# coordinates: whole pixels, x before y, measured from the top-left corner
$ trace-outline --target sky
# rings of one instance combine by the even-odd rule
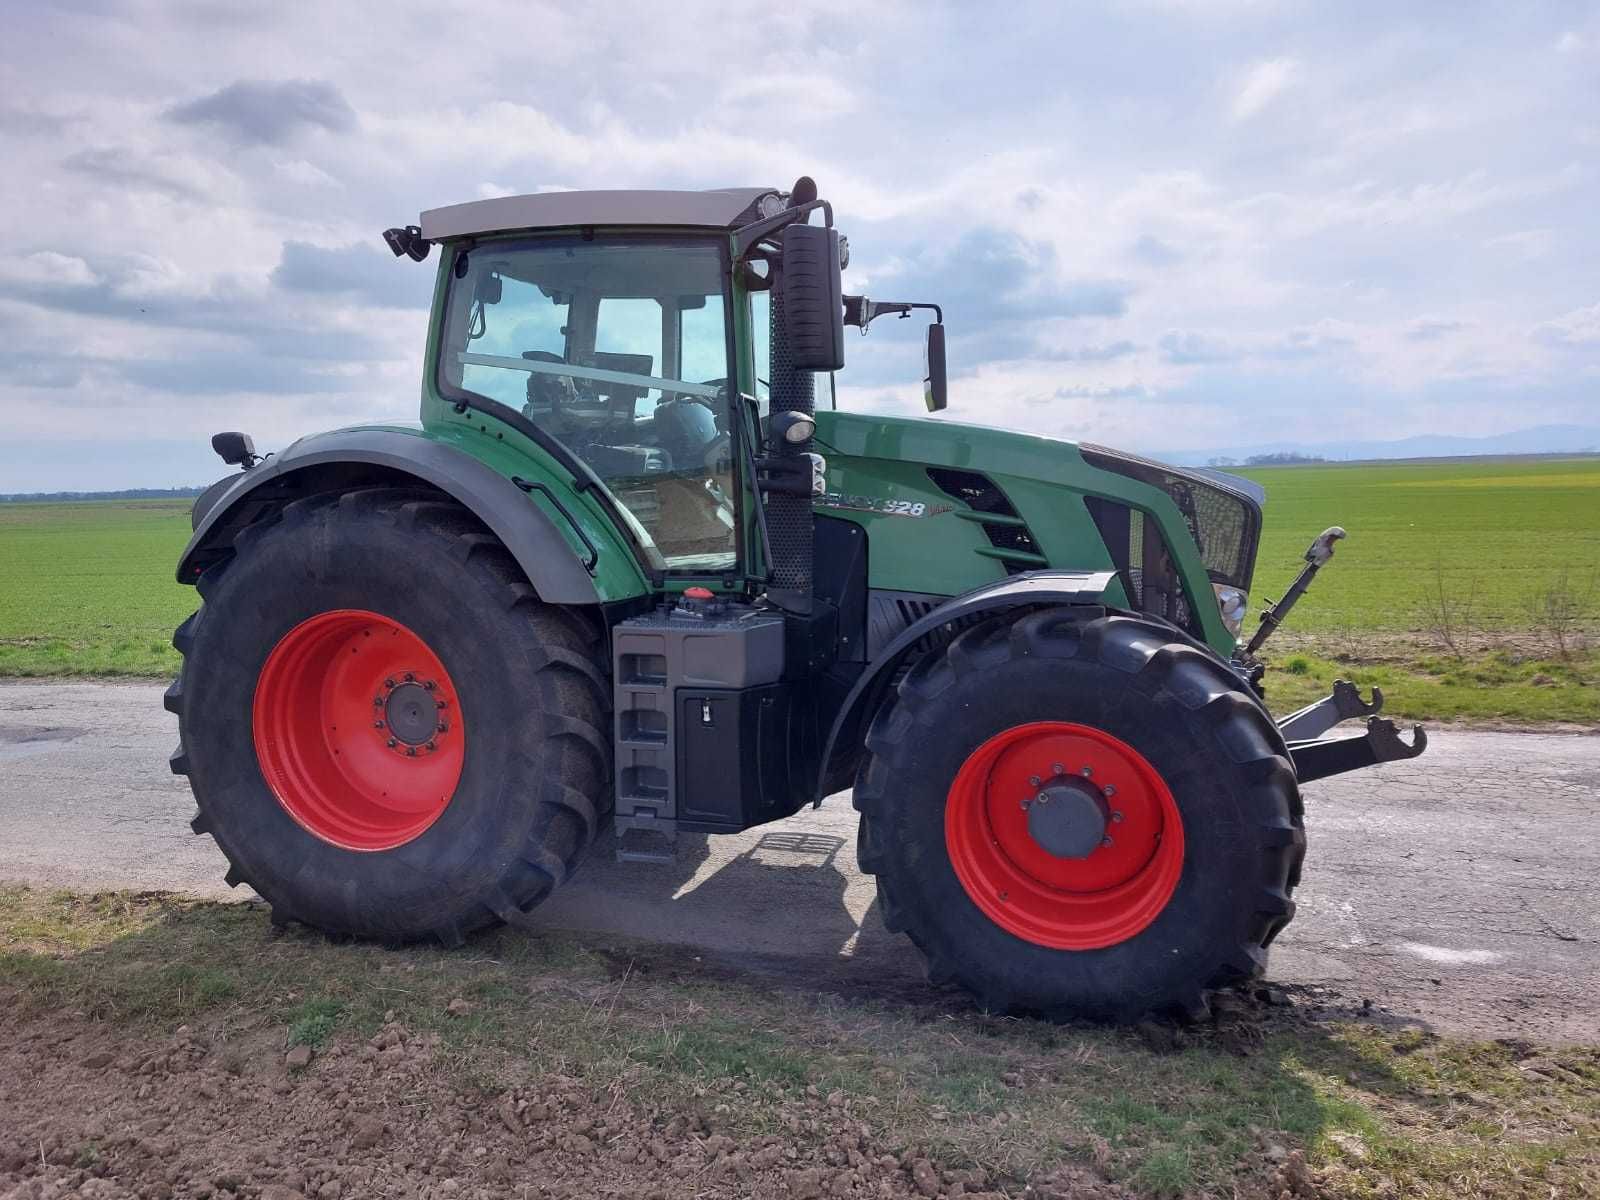
[[[949,328],[950,418],[1151,451],[1444,433],[1483,436],[1544,424],[1600,421],[1600,5],[1132,0],[1102,4],[812,3],[776,6],[479,0],[470,6],[42,0],[8,10],[0,77],[0,492],[183,485],[220,476],[208,435],[243,428],[263,450],[338,424],[415,419],[433,266],[392,259],[379,234],[431,206],[557,188],[779,186],[814,176],[852,244],[846,291],[943,303]],[[877,413],[920,413],[920,325],[889,320],[848,336],[840,406]]]

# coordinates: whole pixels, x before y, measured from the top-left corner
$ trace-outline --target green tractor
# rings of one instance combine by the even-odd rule
[[[385,236],[397,256],[440,254],[417,425],[355,427],[306,437],[262,459],[238,432],[212,440],[234,473],[202,495],[177,573],[204,601],[174,636],[185,663],[165,702],[181,724],[172,770],[189,778],[199,808],[193,824],[227,855],[229,884],[249,883],[284,921],[393,944],[431,938],[452,945],[493,922],[522,923],[605,834],[624,860],[671,857],[677,834],[740,832],[853,787],[861,870],[876,875],[883,920],[921,947],[934,979],[959,981],[991,1010],[1128,1019],[1150,1011],[1204,1011],[1205,990],[1256,977],[1293,908],[1305,845],[1301,782],[1417,752],[1350,687],[1279,723],[1265,709],[1256,650],[1344,532],[1319,537],[1300,578],[1245,648],[1238,641],[1260,533],[1262,492],[1246,480],[1173,468],[1103,448],[944,422],[816,411],[815,394],[843,364],[844,327],[928,312],[925,391],[930,410],[945,406],[944,326],[938,305],[844,295],[847,244],[809,178],[790,189],[565,192],[496,198],[433,210]],[[1322,739],[1341,718],[1369,715],[1364,736]]]

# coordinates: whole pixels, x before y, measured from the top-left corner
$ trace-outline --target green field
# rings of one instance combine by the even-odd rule
[[[1600,658],[1594,648],[1600,623],[1600,457],[1331,465],[1247,470],[1270,491],[1250,624],[1267,596],[1276,597],[1293,577],[1312,537],[1327,525],[1342,524],[1351,534],[1271,647],[1271,700],[1283,711],[1324,693],[1338,675],[1384,687],[1392,714],[1417,718],[1600,723]],[[170,632],[195,605],[194,592],[173,582],[172,570],[188,533],[187,500],[0,505],[0,675],[166,676],[177,668]],[[1440,619],[1441,596],[1452,609],[1448,624]]]
[[[1600,718],[1600,457],[1348,464],[1244,470],[1269,490],[1248,628],[1268,598],[1278,598],[1302,565],[1301,557],[1315,534],[1336,523],[1350,534],[1268,648],[1270,700],[1282,712],[1325,694],[1335,677],[1383,687],[1392,715],[1423,719],[1596,724]]]
[[[0,675],[164,676],[174,673],[178,657],[169,644],[174,628],[197,604],[194,590],[174,582],[175,563],[188,537],[190,500],[0,504]]]
[[[1339,634],[1353,630],[1412,632],[1427,627],[1420,610],[1440,579],[1454,596],[1476,595],[1476,622],[1492,632],[1530,631],[1529,604],[1536,593],[1566,580],[1573,591],[1600,590],[1600,457],[1564,459],[1515,459],[1287,467],[1239,471],[1267,487],[1266,522],[1250,608],[1257,614],[1265,597],[1277,597],[1292,579],[1313,536],[1329,525],[1342,525],[1350,535],[1293,616],[1290,628],[1306,633]]]

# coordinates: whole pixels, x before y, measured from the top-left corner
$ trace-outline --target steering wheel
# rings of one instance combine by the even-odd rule
[[[527,400],[530,405],[545,404],[557,412],[564,403],[587,405],[594,403],[595,397],[587,381],[564,373],[529,372],[527,387]],[[521,353],[523,360],[569,366],[568,362],[562,355],[542,350],[528,350]]]

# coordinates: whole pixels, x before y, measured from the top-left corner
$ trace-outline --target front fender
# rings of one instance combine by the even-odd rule
[[[1110,571],[1067,571],[1043,570],[1013,575],[954,597],[905,628],[861,674],[847,695],[833,723],[822,758],[812,802],[820,805],[836,755],[859,746],[865,722],[869,720],[896,674],[896,669],[924,638],[956,622],[1008,609],[1046,605],[1094,605],[1102,602],[1116,575]]]
[[[593,579],[569,541],[546,513],[509,479],[460,449],[427,437],[390,429],[349,429],[307,437],[235,478],[206,490],[196,506],[194,532],[178,563],[177,581],[192,584],[204,569],[231,552],[233,534],[271,508],[316,491],[409,479],[429,485],[459,502],[489,529],[515,559],[542,600],[554,604],[594,604],[601,601]]]

